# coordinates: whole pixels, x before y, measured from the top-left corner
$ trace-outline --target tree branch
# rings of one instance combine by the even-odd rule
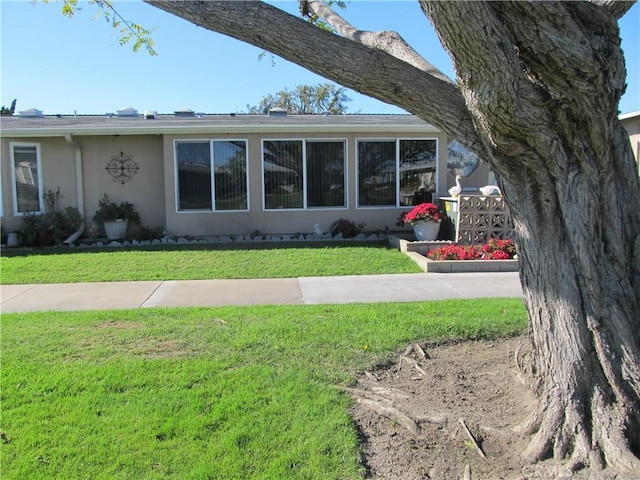
[[[592,0],[592,4],[593,3],[600,6],[608,11],[612,15],[617,19],[620,19],[636,2],[636,0]]]
[[[398,106],[437,126],[454,138],[464,139],[468,147],[476,144],[479,140],[459,88],[454,84],[436,77],[386,52],[326,31],[271,5],[257,1],[202,1],[144,0],[149,4],[209,30],[224,34],[269,51],[320,75],[361,93]]]
[[[343,37],[368,47],[379,49],[424,71],[443,81],[452,82],[449,78],[421,56],[395,31],[385,31],[377,32],[363,31],[354,27],[332,9],[322,2],[318,0],[303,1],[306,3],[308,12],[322,19],[336,30]]]
[[[148,30],[138,24],[129,21],[124,18],[114,6],[112,0],[89,0],[89,4],[97,6],[98,10],[98,16],[102,16],[112,25],[113,29],[118,31],[119,37],[119,41],[121,45],[127,44],[130,40],[135,39],[133,43],[133,49],[136,53],[142,45],[144,46],[149,54],[153,56],[158,55],[154,48],[154,41],[151,35],[152,30]],[[78,0],[64,0],[62,8],[62,14],[70,18],[75,15],[76,11],[81,10],[78,6]],[[41,0],[46,4],[50,0]]]

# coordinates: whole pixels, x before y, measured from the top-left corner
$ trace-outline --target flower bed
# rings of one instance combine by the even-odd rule
[[[484,259],[449,259],[433,260],[429,258],[429,252],[441,252],[434,254],[443,256],[443,252],[452,252],[464,251],[469,247],[459,248],[454,247],[463,247],[448,241],[419,242],[407,240],[397,236],[389,236],[389,242],[416,262],[425,272],[436,273],[488,272],[516,272],[519,268],[518,259],[512,258],[499,260],[489,258],[504,255],[493,253],[507,248],[507,244],[496,250],[495,246],[490,244],[474,247],[480,250],[484,247],[488,254]]]
[[[429,251],[426,254],[427,258],[438,261],[447,260],[504,260],[513,259],[516,253],[515,245],[512,240],[504,240],[492,239],[484,245],[465,245],[451,244],[442,246]]]

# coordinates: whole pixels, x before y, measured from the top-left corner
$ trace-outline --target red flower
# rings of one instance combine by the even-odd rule
[[[478,246],[449,244],[435,249],[428,252],[427,257],[433,260],[475,260],[481,258],[481,251]]]
[[[511,258],[508,252],[498,250],[485,255],[482,259],[491,259],[498,260],[509,259]]]
[[[449,244],[432,250],[427,253],[427,258],[434,260],[475,260],[479,259],[488,260],[500,260],[513,258],[516,252],[514,244],[512,240],[501,240],[492,239],[488,243],[481,246],[477,245],[465,245]]]
[[[508,239],[504,240],[498,239],[491,239],[488,243],[482,246],[483,258],[488,259],[509,259],[514,257],[516,253],[515,245],[512,240]]]
[[[440,221],[440,212],[438,206],[432,203],[424,203],[417,205],[409,212],[401,215],[401,221],[405,224],[413,225],[419,222],[425,221],[427,222],[432,221],[436,222]]]

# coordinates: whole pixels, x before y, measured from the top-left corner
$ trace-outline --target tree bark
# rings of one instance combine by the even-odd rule
[[[262,2],[188,2],[157,0],[148,3],[202,26],[258,46],[355,90],[403,108],[439,127],[487,160],[497,176],[514,221],[533,350],[530,375],[541,402],[524,427],[533,437],[524,457],[532,462],[552,455],[557,459],[569,458],[570,468],[607,466],[632,475],[640,471],[640,213],[640,183],[626,133],[618,120],[618,103],[625,87],[625,70],[616,20],[629,8],[630,2],[432,2],[421,0],[421,4],[455,63],[457,86],[439,77],[412,58],[360,42],[357,34],[348,39],[325,31]],[[404,48],[394,40],[394,48]]]
[[[551,454],[558,460],[570,455],[570,467],[607,465],[630,474],[640,472],[640,315],[640,186],[626,133],[617,119],[617,104],[624,90],[625,69],[615,17],[602,8],[584,3],[537,2],[532,3],[422,2],[442,40],[454,57],[459,85],[484,144],[484,155],[498,176],[516,227],[523,287],[529,315],[533,352],[531,374],[541,405],[527,422],[527,431],[535,434],[524,456],[533,462]]]

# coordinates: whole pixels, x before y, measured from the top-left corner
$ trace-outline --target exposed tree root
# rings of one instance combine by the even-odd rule
[[[374,410],[380,415],[395,421],[406,428],[409,431],[416,437],[420,435],[422,431],[421,427],[410,417],[396,408],[382,403],[378,401],[360,398],[356,401]]]
[[[556,394],[548,392],[535,411],[515,430],[523,434],[534,434],[523,455],[523,460],[528,463],[536,463],[552,456],[556,461],[563,462],[565,470],[573,472],[587,467],[594,471],[602,470],[605,466],[623,475],[638,476],[640,471],[640,459],[634,455],[627,440],[622,433],[628,429],[624,424],[625,413],[614,405],[606,405],[600,396],[594,394],[589,411],[594,413],[591,418],[592,426],[591,435],[585,423],[586,419],[578,402],[563,405]]]
[[[421,375],[427,375],[427,372],[419,365],[417,361],[410,357],[406,356],[402,356],[401,359],[403,361],[414,367]]]
[[[344,389],[368,412],[367,420],[377,416],[389,419],[395,426],[390,427],[388,422],[374,423],[372,442],[380,441],[387,448],[400,438],[407,438],[409,449],[419,445],[427,447],[416,451],[417,456],[427,455],[443,445],[466,460],[478,478],[493,478],[485,472],[499,471],[501,465],[509,465],[513,472],[519,471],[560,476],[548,478],[565,478],[609,480],[639,480],[640,465],[636,456],[640,436],[634,441],[634,433],[640,430],[629,430],[640,423],[634,409],[601,393],[608,383],[598,383],[597,373],[588,372],[575,390],[558,383],[550,388],[546,383],[538,386],[541,393],[535,404],[527,407],[533,398],[518,384],[534,371],[527,357],[532,353],[526,338],[519,344],[513,339],[508,350],[502,354],[502,363],[496,363],[492,356],[477,369],[450,370],[445,362],[449,361],[434,347],[434,356],[423,358],[413,345],[400,354],[395,365],[386,371],[362,376],[357,388]],[[511,421],[503,422],[492,412],[487,412],[487,404],[478,403],[478,397],[488,400],[504,392],[517,400],[505,411]],[[441,476],[445,468],[439,465],[429,470],[429,478],[463,478],[463,462]],[[416,401],[416,395],[424,395],[425,390],[445,395],[442,404],[431,396],[427,404]],[[523,407],[531,408],[529,416],[516,427],[511,427]],[[416,371],[416,364],[428,375],[421,375],[419,383],[409,383]],[[380,438],[381,429],[391,428],[389,437]],[[504,363],[505,358],[520,363],[512,367]],[[509,453],[505,445],[519,445]],[[568,391],[576,391],[577,395],[567,396]],[[518,454],[524,451],[525,458],[521,459]]]
[[[551,458],[567,472],[573,472],[586,468],[595,473],[609,467],[608,472],[616,472],[622,479],[626,475],[637,476],[640,471],[640,460],[633,452],[634,445],[630,445],[624,433],[631,426],[640,425],[638,415],[634,415],[622,405],[605,401],[605,397],[595,383],[593,391],[583,390],[583,397],[566,399],[563,388],[544,388],[542,384],[537,385],[544,394],[526,420],[512,430],[524,436],[531,435],[531,439],[522,456],[526,463],[534,464]],[[421,422],[446,425],[456,420],[447,414],[436,414],[411,417],[408,413],[400,411],[394,406],[394,402],[407,397],[408,393],[395,389],[383,388],[373,384],[367,390],[376,396],[367,404],[381,415],[391,419],[402,425],[414,434],[419,435]],[[530,357],[532,353],[524,336],[516,348],[513,356],[517,370],[516,378],[521,382],[534,378]],[[427,371],[419,364],[430,358],[418,344],[411,344],[399,359],[399,369],[404,364],[411,367],[420,373],[420,378],[427,376]],[[458,419],[464,430],[480,455],[486,459],[482,449],[463,421]],[[590,399],[585,404],[584,399]]]

